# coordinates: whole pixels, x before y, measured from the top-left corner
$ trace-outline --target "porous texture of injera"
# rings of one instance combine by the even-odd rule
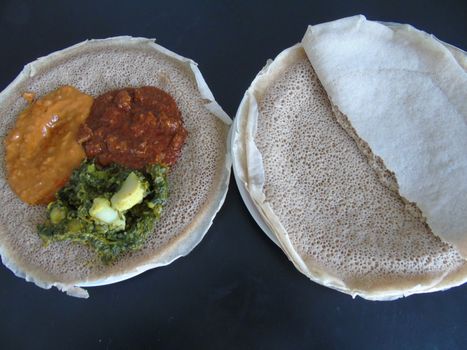
[[[204,107],[206,101],[202,99],[194,79],[186,66],[144,45],[128,47],[103,43],[98,48],[95,44],[92,50],[82,50],[74,55],[51,59],[47,67],[38,71],[35,76],[23,83],[12,95],[8,102],[0,105],[0,134],[2,141],[0,149],[1,164],[0,187],[0,242],[9,252],[16,264],[36,279],[69,283],[97,279],[113,274],[124,273],[133,267],[153,261],[167,263],[165,255],[174,255],[179,246],[190,240],[193,225],[204,219],[203,215],[211,200],[218,197],[218,192],[226,172],[226,141],[228,126]],[[23,204],[10,189],[5,177],[4,150],[3,140],[18,114],[27,105],[20,95],[26,91],[32,91],[39,97],[65,84],[73,85],[82,91],[95,97],[104,92],[121,87],[150,85],[158,87],[172,95],[177,103],[189,134],[180,159],[169,175],[170,198],[160,221],[141,250],[123,257],[111,266],[104,266],[88,248],[82,245],[60,242],[44,247],[36,232],[36,225],[45,219],[45,208]]]
[[[280,77],[270,84],[259,104],[258,126],[255,142],[263,158],[265,177],[264,193],[273,210],[288,234],[294,248],[311,270],[316,267],[343,281],[350,289],[368,291],[389,288],[409,289],[420,283],[429,283],[462,268],[465,262],[453,248],[441,242],[401,199],[389,184],[393,184],[390,175],[376,172],[369,164],[367,158],[359,149],[356,143],[340,125],[334,115],[326,94],[305,56],[290,66]]]

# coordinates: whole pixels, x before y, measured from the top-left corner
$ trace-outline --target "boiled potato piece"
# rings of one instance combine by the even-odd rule
[[[113,208],[119,211],[123,211],[127,210],[131,208],[136,204],[141,203],[146,193],[147,188],[147,184],[142,180],[132,171],[127,177],[123,183],[119,191],[114,194],[111,199],[111,203]]]
[[[93,200],[93,204],[89,211],[90,216],[102,223],[110,225],[116,228],[125,229],[125,219],[123,215],[113,208],[111,206],[109,201],[105,198],[98,197]]]

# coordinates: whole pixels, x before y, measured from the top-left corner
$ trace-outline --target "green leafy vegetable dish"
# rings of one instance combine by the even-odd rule
[[[48,218],[46,222],[38,226],[39,234],[45,243],[68,240],[73,242],[84,243],[95,251],[104,263],[109,264],[124,253],[135,250],[141,247],[147,236],[153,229],[155,222],[159,219],[168,197],[167,166],[156,164],[147,165],[144,171],[128,169],[116,164],[103,168],[98,165],[91,160],[86,160],[73,172],[69,182],[56,195],[56,200],[48,205]]]

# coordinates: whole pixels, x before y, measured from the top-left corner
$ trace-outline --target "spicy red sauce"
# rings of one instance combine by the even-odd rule
[[[81,127],[78,136],[78,140],[83,146],[88,158],[94,158],[103,166],[113,163],[117,163],[130,168],[139,169],[148,164],[161,163],[169,166],[174,164],[179,156],[187,135],[180,112],[173,98],[165,92],[157,88],[148,86],[139,88],[126,88],[108,92],[95,99],[89,116]]]

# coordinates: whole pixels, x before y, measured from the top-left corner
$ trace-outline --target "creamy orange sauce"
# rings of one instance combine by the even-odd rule
[[[10,131],[5,140],[7,176],[9,184],[17,195],[25,202],[31,204],[46,204],[54,199],[54,195],[68,180],[73,169],[78,167],[85,156],[84,150],[76,140],[79,128],[89,114],[94,99],[71,86],[64,86],[35,101],[22,112],[17,119],[15,127]]]

